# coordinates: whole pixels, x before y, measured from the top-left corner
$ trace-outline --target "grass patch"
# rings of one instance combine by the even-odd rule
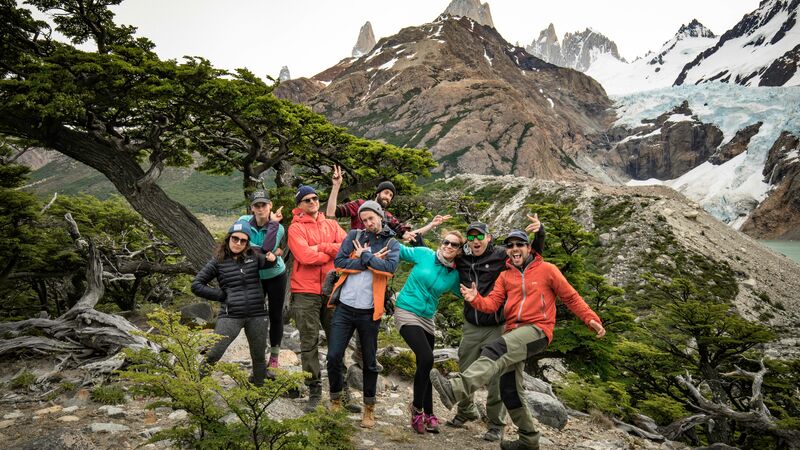
[[[26,370],[21,373],[12,379],[9,384],[12,389],[27,389],[31,387],[36,381],[36,374]]]
[[[96,386],[91,393],[91,399],[96,402],[106,405],[115,405],[125,403],[125,392],[119,384],[106,385]]]

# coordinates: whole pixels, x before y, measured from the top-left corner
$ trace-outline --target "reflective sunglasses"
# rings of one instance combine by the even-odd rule
[[[230,236],[230,241],[234,243],[235,244],[246,244],[249,242],[249,238],[242,238],[235,236]]]
[[[312,196],[314,197],[305,198],[300,201],[310,204],[313,202],[317,202],[319,201],[319,197],[317,196]]]
[[[458,248],[462,245],[461,244],[457,242],[453,242],[446,239],[444,239],[441,241],[441,245],[445,247],[450,246],[448,247],[454,248]]]
[[[478,234],[476,235],[467,235],[467,240],[470,241],[474,241],[476,238],[478,241],[482,241],[484,240],[486,236],[483,234]]]
[[[505,243],[505,247],[509,249],[517,247],[517,248],[526,247],[528,244],[524,242],[516,241],[512,242]]]

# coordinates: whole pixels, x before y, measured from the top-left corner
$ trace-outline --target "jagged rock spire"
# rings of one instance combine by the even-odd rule
[[[459,16],[468,17],[483,25],[494,27],[493,21],[491,15],[490,8],[488,3],[480,3],[480,0],[452,0],[446,9],[443,14],[448,14],[454,16]]]
[[[288,66],[283,66],[281,69],[279,76],[279,81],[283,82],[284,81],[290,80],[291,78],[290,72]]]
[[[357,58],[370,52],[376,44],[376,42],[372,28],[371,23],[368,21],[361,27],[357,41],[352,51],[352,56]]]

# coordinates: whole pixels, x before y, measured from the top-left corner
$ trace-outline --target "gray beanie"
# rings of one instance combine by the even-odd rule
[[[381,219],[385,219],[385,215],[383,209],[379,203],[373,200],[366,200],[358,209],[359,216],[362,211],[367,210],[373,211],[381,217]]]

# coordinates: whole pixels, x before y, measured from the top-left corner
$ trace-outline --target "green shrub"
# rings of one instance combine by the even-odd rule
[[[638,402],[637,407],[642,413],[654,419],[657,424],[664,426],[684,417],[688,416],[688,413],[682,404],[667,396],[662,394],[658,394]]]
[[[407,378],[413,378],[416,370],[416,361],[415,354],[410,351],[404,351],[396,356],[382,355],[378,357],[379,362],[382,364],[387,373],[395,373]]]
[[[287,449],[322,448],[354,448],[350,440],[355,431],[344,411],[333,413],[320,408],[299,418],[275,420],[269,417],[267,410],[272,403],[292,389],[298,388],[307,374],[277,370],[274,379],[267,379],[261,388],[249,382],[249,374],[236,364],[220,362],[203,369],[203,373],[221,372],[228,381],[224,384],[215,376],[201,374],[202,359],[200,350],[214,344],[221,336],[201,332],[180,323],[180,314],[161,309],[148,315],[150,325],[155,329],[152,333],[139,333],[157,344],[162,350],[157,353],[149,349],[125,349],[125,355],[132,364],[120,375],[132,382],[136,393],[156,398],[149,407],[166,406],[187,411],[189,419],[172,428],[160,431],[151,438],[150,443],[170,438],[180,447],[242,449],[282,448]],[[231,413],[237,418],[227,424],[221,419]]]
[[[589,380],[583,379],[575,373],[568,374],[564,383],[556,386],[558,396],[571,408],[583,411],[588,411],[595,409],[611,416],[625,418],[630,417],[634,410],[631,406],[631,398],[623,383],[608,381],[604,382],[595,379]]]
[[[10,387],[13,389],[27,389],[31,387],[36,381],[36,375],[29,371],[25,370],[10,381]]]
[[[104,385],[93,387],[91,394],[91,399],[96,402],[106,405],[115,405],[125,403],[125,392],[119,384],[111,384],[109,385]]]

